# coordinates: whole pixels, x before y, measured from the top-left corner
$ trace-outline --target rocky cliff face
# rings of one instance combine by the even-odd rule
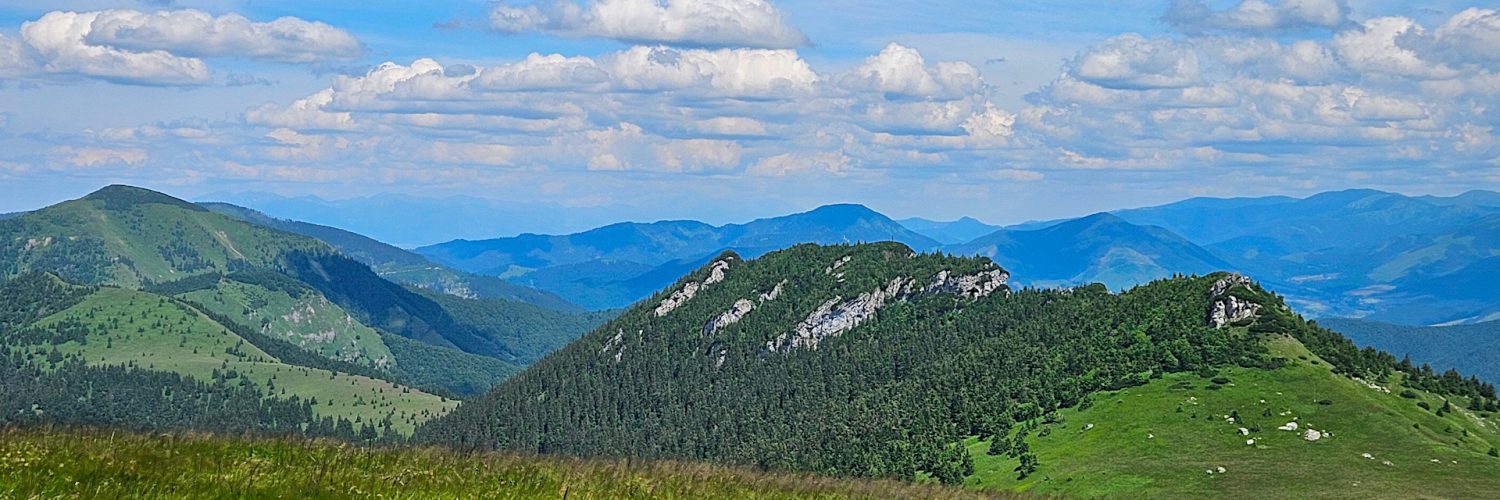
[[[1215,328],[1221,328],[1227,325],[1240,321],[1253,318],[1260,312],[1262,305],[1241,299],[1227,293],[1236,286],[1252,286],[1254,282],[1247,277],[1236,273],[1215,282],[1210,291],[1213,300],[1209,309],[1206,320],[1209,325]]]
[[[828,337],[839,335],[852,329],[872,317],[890,301],[899,300],[911,293],[913,282],[910,278],[899,277],[892,280],[886,287],[862,294],[854,299],[840,303],[841,298],[836,297],[825,302],[813,312],[792,331],[783,334],[767,342],[766,351],[775,352],[797,348],[816,348],[819,342]]]
[[[700,283],[696,282],[688,282],[682,289],[672,293],[669,297],[663,299],[654,311],[657,317],[665,316],[692,299],[700,290],[723,281],[730,266],[730,258],[726,258],[713,262],[710,271],[709,276]]]

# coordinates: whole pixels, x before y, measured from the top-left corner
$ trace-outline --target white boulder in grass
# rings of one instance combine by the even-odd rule
[[[1302,437],[1307,441],[1317,441],[1323,438],[1324,433],[1316,430],[1309,429],[1304,432]]]
[[[1297,431],[1299,426],[1297,422],[1289,422],[1286,424],[1279,427],[1278,426],[1278,430],[1289,431]]]

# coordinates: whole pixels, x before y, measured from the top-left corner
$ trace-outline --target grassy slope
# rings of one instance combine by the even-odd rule
[[[218,314],[236,319],[242,324],[256,328],[267,335],[285,340],[326,357],[369,366],[393,361],[392,353],[378,332],[353,319],[347,312],[318,293],[309,291],[300,297],[294,297],[286,292],[226,279],[220,281],[216,288],[185,293],[180,297],[199,304]]]
[[[76,306],[43,319],[36,324],[44,327],[72,317],[93,326],[87,344],[68,343],[57,347],[64,354],[80,353],[89,364],[114,365],[133,363],[136,367],[170,371],[206,381],[211,380],[214,370],[233,370],[262,387],[273,380],[276,393],[318,399],[314,411],[319,416],[343,417],[376,424],[389,415],[398,432],[410,433],[416,423],[451,410],[457,403],[414,390],[409,391],[385,381],[284,364],[192,309],[153,294],[115,288],[103,288]],[[239,354],[227,353],[232,348]]]
[[[1143,386],[1096,394],[1091,409],[1065,409],[1047,437],[1033,433],[1028,442],[1042,464],[1035,474],[1017,482],[1014,459],[986,454],[989,443],[971,439],[967,442],[976,462],[976,473],[967,480],[973,488],[1023,490],[1085,497],[1290,498],[1483,498],[1500,492],[1500,459],[1485,455],[1491,446],[1500,445],[1500,432],[1495,415],[1483,417],[1461,410],[1441,418],[1416,406],[1416,400],[1401,397],[1399,386],[1388,394],[1336,374],[1294,340],[1283,337],[1270,341],[1272,350],[1292,361],[1287,367],[1275,370],[1232,368],[1220,372],[1232,382],[1219,390],[1206,389],[1213,383],[1193,373],[1172,374]],[[1275,429],[1295,419],[1303,429],[1329,430],[1335,435],[1312,443],[1299,434]],[[1440,398],[1419,394],[1435,409],[1443,405]],[[1237,429],[1259,426],[1260,431],[1242,437]],[[1224,417],[1237,410],[1242,421],[1230,424]],[[1210,475],[1205,471],[1223,466],[1228,472]],[[1461,409],[1468,401],[1453,401]],[[1326,398],[1332,405],[1317,404]]]
[[[322,243],[306,238],[289,238],[284,234],[243,223],[212,212],[185,210],[180,206],[155,203],[142,203],[129,210],[112,209],[102,200],[85,198],[59,204],[14,220],[32,224],[23,237],[36,243],[20,254],[24,262],[28,253],[48,251],[46,238],[51,237],[54,242],[75,238],[100,237],[107,254],[123,257],[130,264],[117,263],[111,268],[112,283],[127,287],[139,286],[143,281],[169,281],[216,269],[227,269],[229,260],[244,260],[257,264],[271,263],[287,249],[313,249],[325,247]],[[200,262],[174,255],[162,246],[190,248]]]
[[[771,474],[691,463],[580,460],[557,457],[540,458],[498,454],[470,455],[431,449],[364,449],[326,442],[221,439],[203,436],[147,436],[108,432],[25,430],[0,431],[0,498],[92,497],[97,498],[209,498],[232,497],[299,498],[466,498],[478,495],[499,498],[1009,498],[1014,495],[990,494],[884,481],[841,480],[790,474]]]

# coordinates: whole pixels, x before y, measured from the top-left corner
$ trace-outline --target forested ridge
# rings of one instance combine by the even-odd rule
[[[972,471],[972,456],[956,443],[969,436],[1007,436],[1013,428],[1060,409],[1088,403],[1091,392],[1139,385],[1168,372],[1209,370],[1221,366],[1273,368],[1287,361],[1271,355],[1262,340],[1275,335],[1291,335],[1345,374],[1378,379],[1403,371],[1411,384],[1439,393],[1494,399],[1494,386],[1453,373],[1438,374],[1404,365],[1388,354],[1359,348],[1335,333],[1312,326],[1286,309],[1279,298],[1253,285],[1235,285],[1220,293],[1260,304],[1260,314],[1219,330],[1206,325],[1214,286],[1228,276],[1174,277],[1113,295],[1100,285],[1067,290],[1000,290],[982,297],[929,285],[942,277],[977,276],[995,269],[987,260],[916,254],[904,246],[889,243],[851,246],[799,246],[747,262],[725,255],[476,400],[417,430],[417,440],[458,446],[586,455],[689,458],[840,475],[912,478],[926,474],[953,483]],[[828,308],[909,282],[857,327],[788,349],[785,335]],[[718,328],[715,320],[748,308],[738,321]],[[1025,457],[1024,448],[997,451]]]

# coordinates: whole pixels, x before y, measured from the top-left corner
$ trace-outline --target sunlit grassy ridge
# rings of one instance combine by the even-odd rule
[[[968,440],[977,471],[966,482],[973,488],[1034,491],[1080,497],[1187,498],[1493,498],[1500,494],[1500,459],[1487,454],[1500,441],[1497,415],[1466,410],[1466,398],[1452,398],[1452,411],[1438,417],[1444,399],[1418,390],[1404,397],[1398,380],[1386,381],[1389,393],[1332,372],[1327,364],[1291,338],[1276,337],[1267,341],[1273,352],[1290,360],[1288,366],[1276,369],[1225,368],[1212,378],[1192,373],[1169,374],[1144,386],[1094,394],[1091,407],[1065,409],[1031,433],[1026,441],[1041,463],[1036,472],[1018,481],[1017,459],[988,455],[989,441]],[[1333,433],[1314,442],[1303,438],[1307,429]],[[1298,431],[1277,430],[1288,422],[1298,422]]]
[[[368,366],[394,362],[391,352],[377,331],[357,321],[346,311],[314,291],[307,290],[294,296],[287,291],[270,289],[229,279],[221,279],[215,287],[179,295],[218,314],[236,319],[240,323],[254,327],[266,335],[284,340],[327,357]]]
[[[227,439],[198,435],[145,435],[96,431],[30,430],[0,430],[0,498],[424,498],[745,498],[1012,498],[1016,495],[964,491],[952,488],[885,481],[842,480],[795,474],[782,474],[677,462],[639,462],[489,454],[464,454],[432,448],[368,449],[324,441]]]
[[[44,327],[79,320],[91,330],[85,343],[71,341],[55,346],[62,355],[77,354],[90,365],[130,365],[136,368],[175,372],[199,380],[208,381],[229,376],[258,385],[272,396],[296,395],[306,400],[316,400],[313,410],[316,416],[342,418],[373,425],[389,417],[396,431],[409,434],[416,424],[452,409],[456,402],[373,378],[286,364],[186,305],[144,292],[107,287],[100,289],[75,306],[37,322]]]

